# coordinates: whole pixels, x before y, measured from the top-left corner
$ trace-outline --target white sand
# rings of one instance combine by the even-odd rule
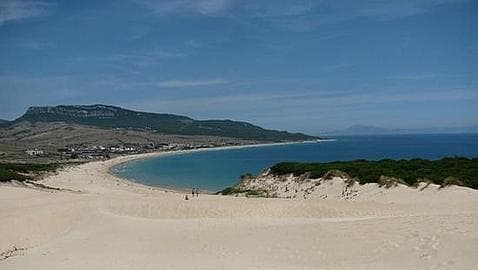
[[[74,191],[49,191],[6,185],[0,186],[0,262],[0,269],[254,269],[478,269],[478,191],[466,188],[452,187],[443,189],[429,188],[421,192],[411,188],[399,187],[388,190],[370,187],[361,195],[360,200],[349,201],[334,199],[325,200],[313,196],[306,200],[270,199],[204,195],[185,202],[184,194],[155,189],[119,179],[108,174],[109,167],[132,158],[123,157],[104,162],[94,162],[70,168],[46,179],[41,183]]]

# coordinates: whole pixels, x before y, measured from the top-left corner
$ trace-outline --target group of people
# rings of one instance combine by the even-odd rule
[[[191,193],[192,195],[192,197],[199,197],[199,189],[197,188],[193,188]],[[188,194],[185,195],[185,200],[189,200]]]

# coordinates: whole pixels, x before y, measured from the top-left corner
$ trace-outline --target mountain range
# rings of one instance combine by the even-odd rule
[[[285,131],[281,131],[266,129],[250,123],[246,122],[227,120],[196,120],[185,116],[170,114],[141,112],[108,105],[97,104],[95,105],[70,105],[48,106],[34,106],[29,108],[24,115],[13,121],[7,123],[7,125],[14,125],[25,121],[32,123],[45,122],[49,123],[54,122],[60,122],[77,124],[110,129],[121,128],[140,130],[147,130],[163,134],[190,135],[216,136],[261,141],[279,142],[284,141],[295,141],[317,139],[316,137],[300,133],[292,133]]]

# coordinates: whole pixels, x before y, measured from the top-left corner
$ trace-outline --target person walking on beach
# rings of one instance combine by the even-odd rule
[[[199,198],[199,190],[197,187],[195,193],[197,198],[198,196]]]
[[[195,193],[195,188],[192,188],[192,197],[194,197]]]
[[[189,199],[187,193],[185,196],[185,200],[188,200]]]

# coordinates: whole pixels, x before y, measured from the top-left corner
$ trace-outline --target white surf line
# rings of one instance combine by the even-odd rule
[[[335,141],[335,139],[325,139],[320,141],[316,140],[274,143],[252,144],[244,145],[226,146],[207,148],[180,150],[156,152],[145,153],[128,155],[120,156],[114,158],[106,161],[106,166],[107,174],[118,179],[131,183],[145,187],[157,189],[170,192],[181,193],[186,191],[180,188],[176,189],[168,187],[156,186],[148,185],[132,179],[121,177],[112,171],[114,167],[133,161],[151,158],[179,155],[212,151],[216,151],[233,150],[250,148],[261,147],[267,147],[287,145],[302,144],[310,144],[320,142]],[[216,192],[208,192],[204,190],[206,193],[211,195]]]

